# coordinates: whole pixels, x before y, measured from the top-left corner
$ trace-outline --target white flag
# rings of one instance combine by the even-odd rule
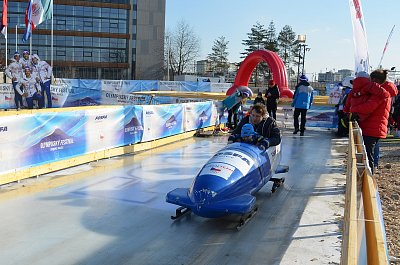
[[[362,71],[369,72],[369,59],[367,38],[365,25],[361,7],[360,0],[349,0],[351,17],[352,19],[353,32],[353,36],[355,48],[355,69],[356,73]]]

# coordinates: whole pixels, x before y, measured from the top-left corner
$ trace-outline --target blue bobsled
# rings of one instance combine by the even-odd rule
[[[269,181],[274,181],[272,192],[284,181],[284,178],[273,178],[274,173],[283,173],[288,171],[288,167],[279,165],[281,158],[280,145],[270,147],[265,151],[254,145],[245,143],[234,143],[228,145],[216,153],[202,168],[194,180],[190,188],[178,188],[171,191],[166,195],[166,202],[182,206],[176,210],[176,216],[170,217],[174,219],[178,218],[187,212],[192,212],[199,216],[210,218],[215,218],[233,214],[247,215],[256,209],[256,199],[253,195],[258,191]]]

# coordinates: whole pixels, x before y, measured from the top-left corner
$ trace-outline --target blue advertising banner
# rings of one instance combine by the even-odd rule
[[[85,153],[85,132],[84,128],[85,122],[85,111],[72,111],[74,112],[58,113],[41,113],[34,115],[29,118],[29,122],[26,126],[26,131],[28,134],[24,136],[23,147],[24,150],[21,156],[26,164],[24,165],[36,165],[61,160],[65,158],[80,155]]]
[[[124,145],[132,144],[143,141],[142,140],[144,127],[143,129],[143,107],[141,106],[125,106],[124,109],[124,126],[123,141]]]
[[[30,136],[32,130],[32,126],[30,126],[30,120],[32,119],[32,115],[17,115],[13,116],[0,116],[0,159],[1,163],[0,172],[8,173],[29,164],[30,163],[26,163],[23,157],[26,143],[25,142]]]
[[[336,114],[335,113],[335,108],[332,106],[312,106],[307,112],[307,121],[306,126],[309,127],[317,127],[332,128],[336,128],[338,123],[338,118]]]
[[[184,124],[184,130],[187,131],[195,130],[213,125],[212,123],[211,125],[212,115],[212,109],[213,105],[211,101],[209,102],[200,102],[195,104],[191,103],[187,103],[183,104],[184,110],[185,123]]]
[[[157,139],[181,133],[183,132],[183,106],[180,104],[172,104],[170,105],[163,105],[143,106],[143,126],[145,132],[143,136],[142,141],[148,141]]]
[[[109,107],[111,108],[106,108],[90,110],[86,110],[86,121],[85,125],[86,137],[86,152],[88,153],[106,149],[123,145],[124,123],[124,107]]]

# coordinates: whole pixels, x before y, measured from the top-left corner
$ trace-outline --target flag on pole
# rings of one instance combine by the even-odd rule
[[[53,0],[30,0],[29,4],[26,10],[25,17],[25,21],[26,29],[22,39],[23,43],[24,42],[28,41],[32,34],[32,31],[40,24],[44,21],[52,18],[53,16]]]
[[[3,0],[3,4],[2,17],[0,26],[0,30],[3,35],[7,38],[7,12],[8,0]]]
[[[367,37],[366,30],[360,0],[349,0],[350,10],[352,20],[353,32],[353,36],[355,48],[355,69],[356,73],[362,71],[369,72],[369,59]]]
[[[381,58],[379,63],[379,67],[382,68],[382,61],[388,46],[394,30],[395,26],[395,24],[392,29],[393,30],[391,30],[385,45]]]

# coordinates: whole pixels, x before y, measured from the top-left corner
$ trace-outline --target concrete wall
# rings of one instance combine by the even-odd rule
[[[136,53],[136,69],[135,79],[140,80],[163,80],[164,49],[165,21],[165,14],[166,0],[137,0],[137,30]]]

